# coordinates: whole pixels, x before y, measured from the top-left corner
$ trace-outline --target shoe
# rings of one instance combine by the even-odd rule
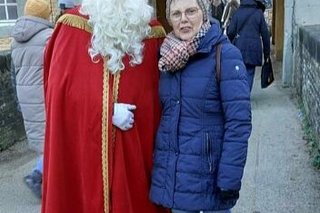
[[[38,170],[34,170],[31,174],[24,177],[24,181],[27,186],[33,193],[37,198],[41,199],[42,195],[42,174]]]

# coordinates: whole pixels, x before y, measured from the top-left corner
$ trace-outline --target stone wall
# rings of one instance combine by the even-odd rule
[[[301,99],[303,103],[308,119],[317,135],[320,136],[320,69],[320,25],[314,25],[312,26],[304,26],[299,28],[297,36],[295,40],[294,59],[294,67],[293,80],[295,89],[297,94]]]
[[[10,46],[11,44],[12,38],[8,37],[4,38],[0,38],[0,52],[10,50]]]
[[[285,39],[284,43],[283,70],[283,74],[282,81],[284,86],[293,86],[292,77],[295,69],[294,67],[296,63],[295,59],[297,59],[294,55],[294,51],[296,50],[296,46],[293,46],[296,38],[296,34],[298,30],[299,26],[305,26],[316,25],[320,24],[319,14],[320,6],[320,0],[285,0],[285,14],[284,39]]]
[[[16,98],[12,83],[10,69],[11,61],[10,52],[0,52],[0,151],[4,150],[12,145],[17,141],[19,141],[25,138],[25,134],[24,129],[23,122],[21,114],[18,110],[17,105]]]

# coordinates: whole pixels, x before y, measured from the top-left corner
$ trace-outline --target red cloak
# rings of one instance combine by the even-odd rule
[[[42,213],[159,213],[168,211],[151,203],[148,198],[151,175],[153,146],[156,131],[160,116],[158,92],[158,82],[159,76],[157,64],[159,47],[164,37],[164,29],[156,22],[152,22],[152,36],[144,40],[144,58],[143,63],[134,67],[130,67],[128,57],[124,57],[125,70],[118,75],[113,75],[104,69],[102,58],[98,63],[93,63],[88,53],[91,36],[91,28],[87,23],[87,19],[79,14],[76,8],[60,18],[52,37],[47,47],[45,56],[44,75],[47,123],[46,130],[44,158],[44,171]],[[134,127],[128,131],[122,131],[114,126],[111,121],[114,102],[132,104],[136,105]]]

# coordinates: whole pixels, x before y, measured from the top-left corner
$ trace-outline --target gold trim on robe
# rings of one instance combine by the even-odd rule
[[[61,23],[68,26],[80,29],[85,31],[89,33],[92,33],[92,28],[88,23],[88,19],[85,18],[77,15],[69,14],[64,14],[58,19],[57,24],[60,23]]]
[[[109,203],[110,201],[110,195],[109,191],[110,187],[109,178],[109,167],[113,162],[113,158],[115,142],[115,136],[116,128],[112,125],[112,137],[110,142],[108,133],[109,129],[109,115],[110,109],[108,108],[118,101],[119,86],[120,80],[120,72],[112,76],[111,76],[110,72],[107,68],[107,60],[108,59],[104,58],[103,82],[103,101],[102,108],[103,106],[102,113],[102,167],[103,183],[104,205],[104,209],[105,213],[109,213],[110,209]],[[113,76],[113,82],[112,91],[110,91],[110,80],[112,81]],[[111,149],[112,147],[111,154],[109,151],[109,143],[111,143]],[[110,99],[112,101],[111,105],[109,105]],[[111,99],[110,98],[110,94],[112,94]],[[111,157],[110,162],[109,161],[109,157]],[[109,156],[109,152],[110,154],[111,156]]]
[[[113,104],[116,103],[118,103],[119,87],[120,79],[121,75],[120,73],[122,72],[118,72],[112,76],[114,77],[113,81]],[[112,138],[113,150],[114,152],[116,137],[116,129],[113,125],[112,132]]]
[[[109,213],[109,173],[108,169],[109,165],[108,159],[109,155],[108,152],[108,148],[109,144],[108,137],[109,121],[108,123],[109,117],[109,83],[110,73],[107,68],[106,63],[106,59],[104,59],[103,81],[103,88],[102,109],[102,169],[103,183],[104,205],[104,209],[105,213]]]
[[[149,39],[158,38],[162,38],[166,37],[166,33],[164,28],[161,26],[153,26],[151,29],[150,35],[148,37]]]

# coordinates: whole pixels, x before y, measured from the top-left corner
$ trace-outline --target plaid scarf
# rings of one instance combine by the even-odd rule
[[[158,64],[160,71],[167,72],[165,71],[175,72],[185,67],[190,57],[196,54],[198,48],[201,40],[205,35],[209,29],[211,25],[209,21],[203,24],[196,36],[190,41],[183,41],[176,37],[172,32],[168,34],[163,43],[161,47],[160,52],[161,57]]]

